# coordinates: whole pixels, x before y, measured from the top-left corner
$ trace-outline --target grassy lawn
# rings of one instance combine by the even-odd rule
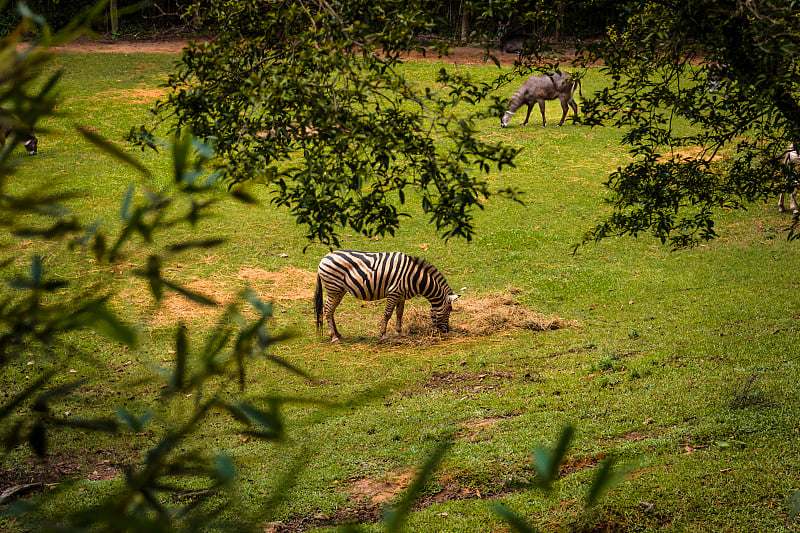
[[[541,128],[536,108],[528,126],[520,127],[522,110],[504,130],[497,118],[478,124],[486,138],[524,148],[515,168],[489,174],[491,184],[524,189],[525,206],[493,197],[476,216],[478,235],[472,242],[443,242],[417,209],[394,238],[372,239],[346,234],[341,248],[404,252],[425,257],[439,268],[462,298],[453,305],[454,333],[433,341],[377,343],[381,305],[346,298],[336,313],[344,342],[333,346],[315,332],[311,298],[317,264],[328,249],[307,242],[286,211],[269,205],[269,191],[256,191],[262,205],[226,204],[222,215],[205,223],[207,233],[227,237],[226,244],[210,251],[186,253],[168,267],[173,280],[223,301],[247,285],[275,305],[274,330],[297,333],[272,352],[315,376],[313,381],[289,374],[267,361],[256,361],[247,375],[247,396],[258,402],[277,395],[337,402],[330,410],[300,401],[286,409],[287,440],[269,444],[237,433],[229,416],[213,412],[187,450],[228,452],[238,465],[238,509],[260,523],[280,520],[293,530],[331,530],[353,518],[374,522],[382,506],[396,498],[437,443],[452,437],[453,445],[407,526],[410,531],[492,532],[509,530],[489,506],[498,500],[541,530],[630,531],[800,531],[800,520],[789,522],[786,501],[800,486],[800,358],[795,354],[800,335],[800,255],[782,230],[790,220],[771,204],[718,215],[719,239],[694,249],[672,252],[651,239],[612,239],[571,252],[572,245],[606,213],[604,179],[628,158],[616,129],[557,124],[561,111],[557,102],[548,102],[548,128]],[[74,126],[91,127],[140,159],[167,183],[169,162],[165,153],[137,152],[121,140],[133,124],[142,124],[175,57],[164,54],[63,54],[55,63],[63,70],[61,115],[44,122],[37,158],[19,157],[20,183],[56,190],[76,189],[85,193],[71,207],[115,227],[126,186],[141,179],[130,169],[104,156],[74,135]],[[110,413],[118,404],[137,414],[152,408],[159,398],[158,369],[169,367],[175,326],[181,321],[198,327],[189,345],[200,346],[219,314],[175,297],[156,305],[131,273],[146,248],[127,248],[128,259],[112,272],[86,255],[77,263],[60,244],[0,237],[0,244],[23,270],[34,252],[43,255],[47,271],[87,287],[99,280],[114,280],[119,312],[140,326],[142,345],[133,351],[91,334],[70,340],[96,354],[94,360],[72,359],[71,374],[91,378],[61,409],[66,413]],[[149,428],[121,439],[93,433],[63,433],[51,443],[53,456],[43,464],[25,447],[1,456],[5,473],[71,483],[70,489],[51,496],[44,509],[88,506],[121,487],[123,465],[141,460],[159,431]],[[465,334],[473,317],[465,311],[470,301],[561,319],[566,326],[548,331],[503,326],[490,335]],[[567,423],[577,428],[562,478],[549,495],[533,487],[532,453],[537,444],[551,445]],[[583,502],[597,464],[614,454],[633,471],[593,508],[585,512]],[[0,376],[0,388],[7,397],[49,365],[33,353]],[[449,63],[421,62],[404,66],[410,77],[432,86],[436,71]],[[295,485],[277,504],[269,499],[294,463],[303,466]],[[591,70],[582,83],[584,96],[605,85],[600,72]],[[494,66],[455,67],[488,79],[498,71]],[[195,399],[185,396],[168,407],[175,414]],[[409,313],[427,313],[427,301],[413,300]],[[25,524],[5,521],[7,528],[24,530]],[[189,235],[188,228],[176,228],[175,236]],[[502,89],[507,98],[518,86]]]

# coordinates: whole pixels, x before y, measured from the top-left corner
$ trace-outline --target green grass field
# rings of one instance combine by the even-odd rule
[[[221,216],[206,222],[203,231],[228,238],[226,244],[210,251],[186,253],[168,268],[170,278],[223,301],[245,285],[275,304],[274,330],[294,330],[297,336],[276,346],[272,353],[311,373],[316,381],[303,380],[264,360],[254,363],[247,376],[247,396],[257,401],[277,395],[341,402],[332,410],[299,401],[284,412],[289,434],[284,443],[266,443],[238,434],[229,416],[214,412],[188,448],[230,453],[238,466],[238,509],[260,524],[278,520],[298,530],[332,531],[351,517],[374,520],[380,507],[400,494],[436,443],[452,435],[453,445],[408,524],[409,531],[486,532],[509,531],[490,506],[498,500],[544,531],[800,531],[800,519],[788,521],[787,499],[800,488],[800,358],[796,355],[800,334],[800,253],[784,236],[789,217],[778,214],[773,202],[718,215],[719,239],[694,249],[672,252],[648,237],[614,239],[570,250],[607,211],[603,183],[609,173],[629,160],[617,130],[571,124],[556,128],[561,111],[556,102],[548,102],[548,128],[539,127],[538,109],[524,128],[520,111],[506,130],[494,119],[479,123],[485,138],[523,148],[515,168],[489,174],[491,184],[524,189],[524,206],[493,197],[476,216],[478,236],[471,242],[441,240],[417,208],[394,238],[371,239],[346,233],[341,248],[403,252],[424,257],[441,269],[460,298],[454,305],[453,326],[467,324],[467,303],[509,294],[520,308],[570,322],[570,326],[545,332],[512,327],[487,336],[454,334],[430,343],[377,343],[381,306],[345,298],[336,315],[345,339],[337,346],[315,332],[311,295],[317,263],[328,249],[307,242],[286,211],[270,205],[268,191],[255,191],[264,201],[260,206],[228,204]],[[73,127],[91,127],[146,163],[166,184],[169,164],[165,153],[139,152],[122,141],[130,127],[144,122],[175,57],[143,54],[64,54],[55,63],[63,70],[61,115],[43,122],[38,157],[28,158],[19,151],[20,184],[86,193],[70,206],[113,227],[119,226],[119,207],[127,185],[140,179],[135,172],[82,142]],[[158,307],[130,272],[143,248],[127,248],[129,260],[112,273],[86,256],[78,263],[57,243],[14,240],[4,236],[0,242],[22,270],[35,252],[43,255],[48,272],[87,286],[102,278],[115,280],[118,312],[139,325],[143,341],[138,349],[125,349],[97,335],[76,336],[72,342],[95,353],[95,361],[72,360],[70,371],[92,381],[60,408],[66,413],[110,413],[118,404],[137,414],[151,408],[158,398],[158,368],[169,367],[172,335],[179,320],[201,327],[189,342],[197,347],[219,314],[171,297]],[[53,473],[60,462],[72,489],[52,495],[44,510],[89,506],[120,487],[123,465],[140,461],[159,432],[152,428],[119,440],[103,434],[66,432],[51,442],[53,456],[47,464],[36,463],[26,447],[1,456],[3,470]],[[577,431],[563,477],[549,495],[531,487],[533,450],[537,444],[551,445],[567,423]],[[585,512],[582,504],[597,463],[613,454],[634,470],[595,507]],[[0,387],[8,396],[47,366],[33,352],[0,377]],[[275,507],[265,504],[294,462],[304,465],[294,486]],[[418,82],[432,84],[436,70],[448,63],[420,62],[404,66]],[[584,96],[604,85],[602,74],[592,69],[583,81]],[[452,67],[489,79],[497,66]],[[409,305],[426,313],[427,302],[415,299]],[[195,399],[175,399],[174,413]],[[25,523],[6,521],[8,528],[25,529]]]

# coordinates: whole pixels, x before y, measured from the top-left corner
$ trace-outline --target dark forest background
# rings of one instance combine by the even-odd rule
[[[590,39],[603,35],[605,28],[619,21],[623,14],[618,2],[611,0],[580,0],[555,2],[538,0],[521,1],[509,0],[458,0],[440,1],[422,0],[417,3],[430,15],[431,33],[437,37],[457,41],[495,42],[499,45],[508,40],[534,38],[543,40]],[[96,18],[92,28],[98,34],[112,38],[157,38],[166,34],[214,33],[214,28],[204,27],[200,21],[189,12],[189,8],[203,2],[188,0],[110,0],[105,7],[102,16]],[[60,30],[96,5],[97,0],[24,0],[32,12],[42,16],[53,29]],[[0,34],[5,35],[15,27],[20,18],[17,2],[10,1],[0,8]]]

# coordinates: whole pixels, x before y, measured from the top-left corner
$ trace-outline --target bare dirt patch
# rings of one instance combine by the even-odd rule
[[[187,45],[189,40],[182,38],[167,38],[151,40],[112,40],[107,38],[95,39],[81,37],[73,41],[52,48],[53,52],[64,53],[114,53],[131,54],[136,53],[165,54],[179,54]],[[404,54],[404,59],[412,61],[445,61],[457,65],[472,65],[493,64],[485,48],[481,46],[453,46],[448,55],[443,57],[433,51],[420,52],[415,51]],[[552,59],[563,63],[575,59],[575,53],[573,49],[561,46],[553,52]],[[490,54],[502,65],[512,65],[518,58],[518,54],[509,54],[493,49]],[[195,42],[203,42],[207,39],[197,38]]]
[[[4,504],[31,492],[53,487],[66,478],[75,478],[81,476],[93,481],[114,479],[121,475],[128,461],[137,457],[122,457],[111,451],[99,449],[82,458],[69,457],[57,452],[51,453],[44,458],[28,461],[18,468],[8,468],[0,469],[0,498]]]
[[[276,272],[250,267],[242,267],[234,277],[222,279],[193,279],[187,282],[178,282],[182,288],[215,301],[220,306],[225,306],[234,302],[244,289],[250,287],[263,301],[289,302],[306,300],[311,302],[316,274],[293,267],[288,267]],[[155,305],[144,280],[132,280],[129,285],[120,295],[122,299],[144,310],[154,305],[150,320],[155,326],[176,323],[181,321],[193,323],[208,324],[215,323],[219,315],[219,308],[215,308],[193,301],[182,295],[172,292],[166,292],[161,302]]]
[[[379,480],[368,478],[362,478],[354,480],[347,484],[348,500],[352,502],[361,503],[369,503],[375,505],[383,505],[393,500],[409,487],[416,475],[414,472],[390,472],[386,478]]]
[[[504,420],[510,419],[513,416],[497,416],[465,421],[459,423],[464,430],[458,434],[457,438],[471,442],[491,439],[491,435],[484,430],[489,429]]]
[[[106,102],[109,100],[124,100],[128,102],[143,103],[149,103],[166,95],[165,89],[141,88],[135,88],[126,90],[112,90],[99,92],[93,99]]]
[[[443,334],[432,326],[428,305],[407,308],[404,318],[404,336],[389,336],[388,344],[398,346],[423,346],[462,342],[498,333],[507,333],[516,330],[549,331],[580,325],[576,322],[556,317],[543,316],[515,301],[514,296],[509,293],[482,297],[469,297],[456,300],[451,317],[451,331]],[[292,267],[276,272],[250,267],[242,267],[233,278],[193,279],[179,284],[187,290],[209,298],[224,306],[233,302],[245,287],[250,287],[263,301],[273,301],[285,305],[300,302],[311,311],[316,278],[316,273]],[[153,308],[149,313],[151,322],[156,325],[174,324],[180,321],[203,324],[215,323],[220,310],[193,301],[184,296],[171,291],[166,292],[161,302],[154,304],[144,280],[133,280],[120,296],[141,309]],[[346,317],[351,320],[373,320],[377,306],[367,305],[358,317]],[[337,318],[345,312],[340,308]],[[370,305],[374,302],[358,302]],[[380,308],[383,302],[377,302]]]

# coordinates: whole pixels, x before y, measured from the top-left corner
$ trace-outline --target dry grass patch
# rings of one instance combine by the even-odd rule
[[[222,279],[196,279],[186,282],[178,282],[183,288],[211,299],[223,306],[234,302],[244,288],[249,287],[264,301],[283,301],[312,300],[316,274],[293,267],[287,267],[278,272],[243,266],[234,277]],[[192,323],[210,324],[215,322],[220,312],[220,307],[210,307],[193,301],[181,295],[171,291],[166,292],[161,302],[155,305],[144,280],[136,280],[130,284],[130,288],[121,294],[123,300],[133,303],[138,309],[154,305],[153,311],[149,313],[151,323],[155,325],[172,324],[181,321]]]

